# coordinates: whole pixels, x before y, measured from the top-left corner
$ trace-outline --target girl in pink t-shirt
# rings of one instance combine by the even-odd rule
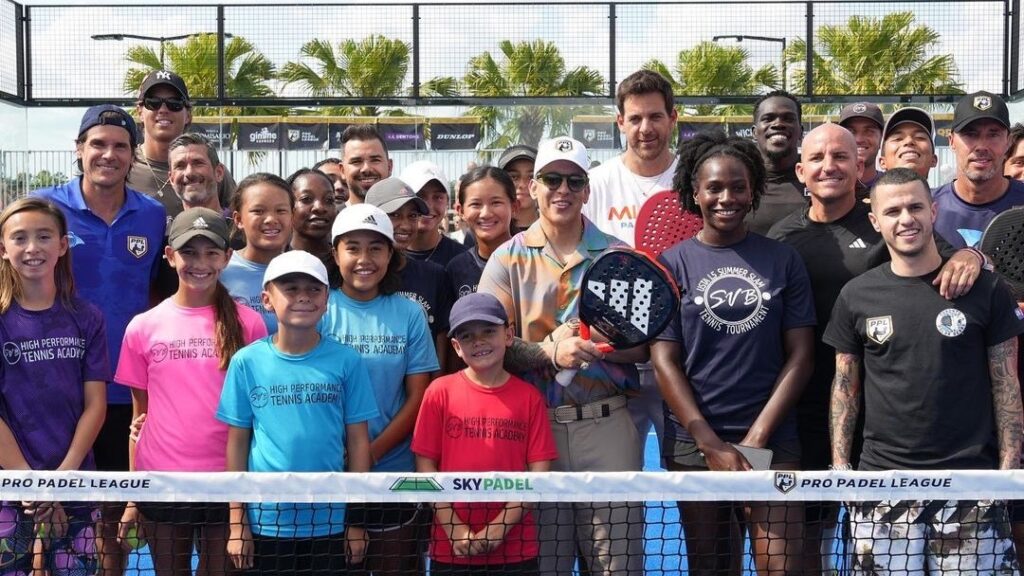
[[[227,427],[215,417],[229,360],[239,348],[268,334],[259,314],[233,300],[218,278],[230,259],[228,226],[222,215],[204,208],[191,208],[180,213],[171,224],[165,256],[180,278],[178,292],[149,311],[135,317],[127,327],[114,381],[132,388],[134,419],[145,414],[145,423],[130,445],[131,470],[192,471],[225,471]],[[199,573],[209,576],[223,575],[226,570],[227,506],[208,504],[128,504],[118,534],[125,547],[133,545],[132,530],[149,543],[157,576],[168,576],[189,572],[194,538],[201,538]]]

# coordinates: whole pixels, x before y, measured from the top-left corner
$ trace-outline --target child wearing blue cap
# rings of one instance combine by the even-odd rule
[[[505,309],[492,294],[474,293],[459,299],[451,309],[449,334],[454,349],[467,366],[464,370],[435,380],[426,391],[414,431],[412,446],[419,472],[544,472],[558,456],[547,415],[545,399],[535,387],[505,371],[503,364],[505,353],[513,338]],[[432,574],[537,574],[538,543],[535,521],[529,508],[522,502],[492,503],[436,503],[430,550]]]

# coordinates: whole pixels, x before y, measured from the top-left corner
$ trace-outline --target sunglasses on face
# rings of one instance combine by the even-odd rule
[[[551,191],[555,191],[561,188],[563,182],[567,183],[568,188],[571,192],[576,193],[581,192],[588,183],[588,179],[587,175],[575,174],[568,175],[551,172],[549,173],[539,174],[536,178],[546,187]]]
[[[164,103],[171,112],[178,112],[187,107],[187,103],[182,98],[173,98],[145,97],[141,103],[147,110],[154,111],[158,111]]]

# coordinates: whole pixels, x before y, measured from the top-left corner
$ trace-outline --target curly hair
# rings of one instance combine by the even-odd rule
[[[719,130],[698,132],[692,139],[683,142],[679,147],[679,162],[673,178],[673,188],[680,196],[680,201],[687,211],[700,215],[701,211],[694,197],[697,185],[696,180],[697,174],[704,163],[711,158],[719,156],[729,156],[738,160],[747,168],[752,194],[752,209],[757,210],[766,185],[766,170],[761,156],[756,144],[747,139],[730,136]]]

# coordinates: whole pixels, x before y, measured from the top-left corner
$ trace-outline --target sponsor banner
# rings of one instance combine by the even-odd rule
[[[275,150],[282,149],[281,126],[279,122],[247,122],[239,121],[238,130],[237,149],[242,150]]]
[[[340,121],[330,121],[328,125],[328,130],[329,134],[328,145],[329,149],[334,150],[339,150],[342,148],[341,141],[341,136],[345,129],[352,125],[352,123]]]
[[[424,124],[420,122],[385,123],[383,119],[377,124],[377,129],[384,140],[389,150],[393,151],[412,150],[422,150],[426,148]]]
[[[588,149],[617,149],[621,147],[618,129],[614,121],[588,121],[577,118],[572,123],[572,137],[585,145]]]
[[[950,144],[950,137],[952,129],[952,117],[941,118],[935,117],[934,118],[936,132],[935,141],[935,147],[948,147]]]
[[[324,123],[285,123],[282,127],[284,138],[284,148],[288,150],[323,150],[327,149],[328,139],[328,125]]]
[[[0,471],[0,500],[23,501],[39,500],[192,502],[334,502],[357,501],[392,502],[476,502],[505,500],[563,502],[588,501],[849,501],[955,499],[1019,499],[1024,492],[1024,471],[909,471],[863,472],[796,471],[728,472],[616,472],[577,474],[563,473],[454,473],[420,474],[372,473],[360,474],[324,473],[234,473],[31,471]]]
[[[458,123],[438,121],[431,121],[430,126],[430,149],[435,150],[471,150],[477,147],[481,138],[481,125],[477,123]]]
[[[232,123],[230,119],[220,120],[221,119],[210,120],[202,118],[193,118],[192,122],[186,131],[200,134],[205,137],[218,148],[223,149],[231,147],[232,139]]]

